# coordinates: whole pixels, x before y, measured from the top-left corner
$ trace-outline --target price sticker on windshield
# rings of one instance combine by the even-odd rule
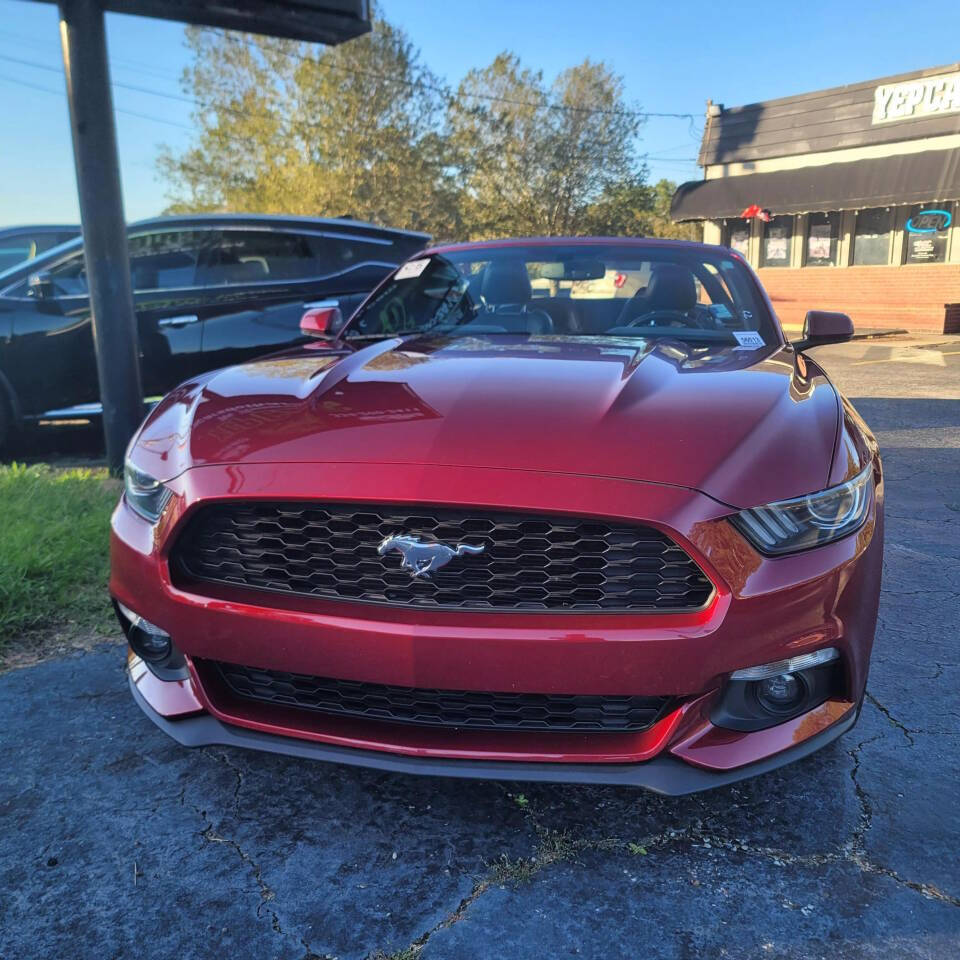
[[[765,346],[762,336],[756,331],[732,331],[732,332],[739,346],[735,349],[756,349]]]
[[[429,257],[417,260],[409,261],[401,265],[394,276],[394,280],[401,280],[419,277],[424,271],[430,261]]]

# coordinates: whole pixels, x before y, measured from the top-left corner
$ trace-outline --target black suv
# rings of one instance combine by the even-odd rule
[[[379,227],[354,220],[244,215],[198,215],[160,218],[136,223],[127,228],[145,400],[150,401],[193,375],[256,356],[302,340],[299,324],[304,308],[318,301],[337,300],[346,318],[388,272],[428,243],[428,235]],[[0,445],[10,427],[40,421],[61,421],[98,416],[101,412],[82,243],[79,239],[0,274]]]

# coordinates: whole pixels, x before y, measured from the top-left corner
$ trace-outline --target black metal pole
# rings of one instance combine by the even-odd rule
[[[112,472],[122,471],[125,448],[143,417],[136,325],[131,287],[128,251],[106,43],[104,14],[98,0],[59,0],[62,47],[70,114],[88,285],[108,462]]]

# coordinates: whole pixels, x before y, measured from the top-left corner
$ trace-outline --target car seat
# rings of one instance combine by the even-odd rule
[[[639,317],[654,311],[675,311],[683,313],[693,308],[697,302],[697,291],[693,274],[689,268],[676,264],[661,264],[654,267],[647,286],[632,297],[625,305],[619,316],[616,326],[624,327]]]
[[[555,332],[552,317],[545,310],[529,308],[532,295],[532,288],[525,264],[519,260],[492,261],[486,268],[481,285],[481,295],[486,307],[486,315],[481,323],[500,328],[509,333],[547,334]]]

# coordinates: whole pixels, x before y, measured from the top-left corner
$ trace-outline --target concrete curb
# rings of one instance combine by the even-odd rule
[[[868,329],[861,332],[852,334],[851,340],[858,340],[891,337],[895,336],[910,335],[911,331],[904,328],[884,329]],[[802,335],[802,327],[793,325],[787,326],[783,324],[782,329],[786,336]],[[941,336],[941,334],[930,333],[928,334],[918,333],[915,335],[919,337],[936,336]]]
[[[911,332],[906,329],[893,329],[889,330],[869,330],[859,334],[855,333],[851,339],[856,340],[870,339],[890,337],[900,335],[907,335]]]

